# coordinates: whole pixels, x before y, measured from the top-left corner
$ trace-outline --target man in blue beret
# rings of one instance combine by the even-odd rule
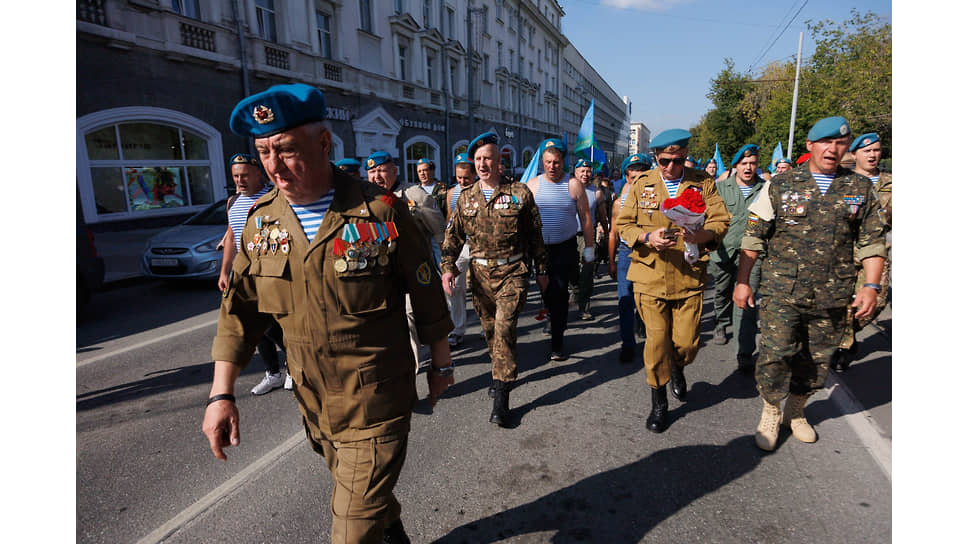
[[[336,162],[335,164],[340,170],[357,179],[361,179],[360,169],[361,165],[361,162],[352,158],[345,158]]]
[[[586,193],[581,183],[567,175],[564,167],[566,148],[561,139],[551,138],[544,141],[538,146],[544,173],[525,182],[533,195],[541,217],[541,230],[545,248],[548,253],[548,287],[543,294],[544,305],[548,309],[551,335],[550,360],[561,361],[567,358],[564,348],[564,333],[567,327],[569,296],[569,282],[575,274],[578,263],[575,257],[578,252],[576,233],[583,237],[584,244],[581,255],[581,263],[594,263],[594,226]]]
[[[242,230],[241,247],[222,298],[217,335],[213,343],[214,377],[202,427],[215,457],[225,460],[224,447],[239,445],[239,413],[234,401],[234,384],[272,318],[278,322],[285,335],[289,368],[307,436],[313,449],[325,457],[333,479],[331,542],[409,542],[400,520],[401,506],[392,493],[405,459],[411,414],[416,402],[415,361],[409,348],[404,296],[409,293],[418,304],[414,309],[421,340],[431,345],[433,369],[427,373],[431,405],[454,379],[446,337],[452,326],[429,250],[404,202],[373,184],[359,182],[336,168],[329,160],[331,136],[324,121],[326,103],[321,91],[306,84],[277,85],[240,101],[231,114],[230,128],[241,136],[254,138],[260,162],[276,187],[253,205]]]
[[[807,443],[815,442],[818,436],[803,414],[808,397],[824,386],[830,360],[840,340],[847,318],[847,308],[850,304],[858,318],[868,317],[875,307],[885,255],[885,229],[874,187],[869,179],[839,166],[850,142],[850,127],[843,117],[829,117],[816,122],[807,135],[806,147],[811,156],[801,166],[773,177],[750,206],[733,295],[734,304],[741,308],[756,307],[750,280],[751,271],[760,254],[765,251],[759,293],[762,336],[755,371],[757,387],[763,400],[763,412],[754,438],[758,447],[768,452],[776,448],[780,424],[789,424],[794,438]],[[855,245],[857,259],[862,262],[866,282],[855,292]]]
[[[644,325],[636,310],[632,283],[628,278],[628,271],[631,265],[631,249],[619,235],[616,221],[622,206],[627,198],[633,181],[652,167],[652,162],[647,154],[632,154],[624,160],[621,167],[625,177],[617,198],[612,203],[608,246],[609,274],[617,283],[619,319],[619,328],[621,343],[619,358],[620,363],[632,363],[635,358],[635,329],[644,330]]]
[[[729,216],[713,180],[704,171],[685,167],[691,133],[681,129],[672,129],[659,133],[650,143],[659,167],[635,178],[616,222],[621,237],[632,250],[628,279],[632,281],[636,304],[645,325],[647,335],[644,356],[647,380],[651,390],[652,410],[646,421],[646,429],[660,434],[668,427],[668,405],[665,385],[671,381],[673,395],[683,402],[688,391],[683,368],[695,360],[699,347],[699,330],[702,306],[702,295],[707,281],[708,252],[716,250],[728,228]],[[705,219],[702,227],[692,231],[677,227],[660,211],[665,199],[683,197],[688,190],[700,196],[705,205]],[[684,242],[695,244],[700,250],[700,258],[691,262],[686,258]]]
[[[251,155],[240,153],[230,158],[230,169],[236,192],[228,200],[226,206],[228,225],[223,242],[223,256],[218,285],[220,291],[227,288],[232,264],[241,247],[241,237],[248,211],[255,202],[272,188],[267,182],[259,160]],[[277,349],[285,350],[282,335],[282,330],[274,320],[256,348],[266,368],[263,379],[250,390],[253,395],[261,395],[282,387],[290,391],[293,387],[292,377],[288,375],[287,369],[280,365]]]
[[[592,217],[593,229],[595,234],[596,244],[600,235],[605,235],[607,222],[604,218],[608,211],[601,209],[604,204],[602,190],[592,183],[592,164],[589,160],[582,158],[577,160],[574,170],[575,179],[582,185],[588,202],[589,212]],[[576,262],[582,254],[591,253],[592,260],[587,262],[582,259],[578,264],[579,273],[577,302],[581,320],[588,321],[594,318],[590,311],[590,300],[593,291],[595,270],[598,264],[594,249],[590,252],[585,252],[585,238],[582,232],[577,232],[576,239],[578,250]]]
[[[753,355],[756,345],[757,313],[755,308],[738,309],[732,302],[732,294],[736,277],[736,266],[739,259],[739,251],[748,218],[748,207],[757,198],[766,181],[757,174],[760,147],[753,144],[746,144],[739,149],[732,159],[731,166],[735,172],[725,180],[716,183],[717,189],[731,216],[729,228],[719,248],[710,255],[709,269],[714,281],[714,310],[716,322],[712,343],[722,345],[728,342],[726,331],[727,327],[733,327],[738,369],[743,373],[752,372],[754,364]],[[758,259],[751,270],[750,285],[755,293],[759,286],[761,259]]]
[[[467,271],[470,264],[470,248],[465,242],[455,262],[457,272],[451,293],[447,293],[447,298],[451,313],[451,317],[454,327],[448,338],[448,342],[452,348],[459,347],[463,341],[463,336],[466,331],[466,299]],[[454,159],[456,184],[447,193],[447,211],[448,224],[452,221],[457,209],[457,201],[461,192],[474,184],[475,180],[474,161],[468,158],[467,153],[459,153]]]
[[[785,157],[778,160],[775,166],[775,175],[777,175],[788,171],[793,168],[793,164],[791,159]]]
[[[882,145],[877,133],[865,133],[855,139],[849,149],[854,154],[855,172],[868,178],[873,182],[880,205],[880,212],[889,235],[892,224],[892,180],[891,173],[881,171],[879,167],[882,154]],[[848,324],[840,345],[833,355],[830,367],[837,373],[845,373],[857,351],[856,333],[875,320],[887,305],[887,299],[890,292],[891,252],[890,236],[885,236],[887,254],[880,282],[882,286],[873,312],[867,316],[859,319],[854,316],[852,309],[848,307]],[[865,282],[864,273],[860,261],[855,258],[855,265],[858,269],[858,288]]]
[[[541,236],[542,221],[530,190],[524,184],[512,181],[503,175],[497,135],[491,131],[477,136],[468,146],[468,156],[473,158],[479,181],[461,191],[448,226],[442,250],[442,284],[446,293],[452,293],[459,270],[456,264],[465,243],[469,246],[472,299],[484,333],[492,363],[492,386],[488,393],[494,398],[490,422],[502,427],[511,427],[509,393],[517,377],[517,320],[526,303],[529,279],[533,268],[540,290],[545,291],[548,283],[548,259]]]

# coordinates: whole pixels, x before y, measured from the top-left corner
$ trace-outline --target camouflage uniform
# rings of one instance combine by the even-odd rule
[[[757,387],[765,400],[774,406],[789,394],[807,395],[823,387],[831,357],[839,342],[846,318],[846,308],[855,288],[854,246],[858,260],[885,255],[884,226],[879,214],[879,204],[870,180],[840,166],[826,195],[822,195],[809,169],[809,163],[776,176],[761,190],[760,197],[752,204],[741,248],[765,253],[759,294],[763,297],[760,310],[762,338],[756,368]]]
[[[485,201],[480,182],[461,192],[442,247],[442,270],[456,275],[460,273],[455,264],[465,242],[469,245],[471,259],[471,289],[474,305],[482,324],[492,361],[492,375],[495,380],[510,382],[517,378],[516,355],[516,331],[518,316],[526,303],[529,272],[528,262],[533,258],[537,274],[546,274],[547,256],[542,238],[540,216],[532,194],[526,185],[503,178],[489,201]],[[503,264],[497,264],[497,259],[514,260]]]
[[[430,196],[434,199],[438,209],[444,211],[446,216],[447,204],[446,198],[447,200],[448,187],[443,182],[435,180]]]
[[[839,348],[849,350],[855,345],[855,333],[861,330],[876,319],[886,306],[889,293],[891,265],[890,244],[886,244],[888,252],[879,282],[883,289],[878,294],[876,304],[873,312],[864,318],[858,319],[853,318],[853,309],[848,306],[848,317],[841,343]],[[891,228],[892,202],[892,181],[890,173],[881,173],[876,187],[876,191],[880,205],[880,214],[885,223],[888,233]],[[860,262],[857,258],[855,249],[855,266],[858,270],[857,281],[855,291],[860,288],[867,281]]]

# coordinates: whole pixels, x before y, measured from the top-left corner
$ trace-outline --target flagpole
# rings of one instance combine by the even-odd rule
[[[803,37],[803,32],[801,31],[799,36],[799,40],[796,72],[790,123],[787,154],[787,158],[792,160],[792,152],[794,137],[794,131],[798,97],[798,90],[800,74],[801,61]]]

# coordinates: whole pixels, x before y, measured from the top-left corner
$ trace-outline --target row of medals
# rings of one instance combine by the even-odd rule
[[[277,250],[281,250],[284,255],[289,252],[289,233],[283,228],[279,227],[279,222],[277,221],[270,225],[263,226],[263,217],[256,217],[256,225],[260,230],[255,233],[252,240],[246,246],[249,251],[258,251],[262,254],[269,252],[274,255]]]
[[[389,263],[389,254],[396,250],[397,243],[394,239],[387,241],[374,241],[354,244],[347,248],[344,255],[336,259],[334,263],[335,270],[340,273],[347,271],[362,270],[372,265],[374,260],[380,266],[387,266]]]

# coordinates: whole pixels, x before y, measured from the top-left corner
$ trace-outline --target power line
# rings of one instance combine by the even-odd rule
[[[787,10],[779,20],[770,36],[767,39],[763,47],[760,51],[761,56],[766,50],[767,44],[773,36],[780,28],[784,21],[790,21],[789,15],[799,0],[793,0],[793,2]],[[751,65],[748,69],[749,70],[753,69]]]
[[[757,66],[759,62],[785,32],[803,9],[807,4],[809,0],[805,0],[801,6],[797,11],[792,18],[790,18],[783,30],[763,53],[759,56],[755,62],[750,65],[749,70],[751,73],[753,66]]]

